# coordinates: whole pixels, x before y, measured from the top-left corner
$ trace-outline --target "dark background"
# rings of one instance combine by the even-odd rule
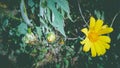
[[[120,13],[116,18],[112,27],[113,27],[114,31],[110,34],[112,40],[111,43],[111,47],[109,51],[108,49],[106,54],[107,56],[107,57],[105,56],[93,58],[92,59],[91,61],[87,56],[79,56],[79,58],[72,67],[68,66],[71,68],[100,68],[98,67],[103,68],[120,68],[120,57],[119,59],[120,55],[120,39],[117,39],[117,38],[120,33]],[[89,20],[89,16],[87,12],[85,11],[87,10],[94,16],[95,16],[94,14],[94,10],[97,10],[104,11],[105,17],[105,23],[109,24],[110,25],[116,13],[118,13],[120,10],[120,0],[79,0],[81,6],[82,12],[83,10],[83,15],[85,15],[86,20]],[[76,33],[74,29],[78,29],[79,30],[84,26],[79,23],[85,24],[84,23],[81,19],[78,19],[75,23],[71,23],[67,24],[66,25],[65,29],[67,30],[71,30],[71,31],[76,34],[74,35],[67,35],[72,37],[76,37],[82,34]],[[20,54],[17,58],[17,64],[20,68],[24,68],[22,67],[26,66],[26,68],[30,68],[30,66],[32,63],[32,59],[30,58],[24,59],[29,56],[26,54]],[[9,60],[7,55],[0,55],[0,68],[16,68],[16,67],[13,62],[10,59]],[[74,18],[72,19],[76,19],[77,17],[81,17],[78,9],[78,1],[76,0],[68,0],[69,2],[69,3],[71,10],[71,15],[77,15],[72,17]],[[0,0],[0,2],[1,2],[7,5],[8,7],[5,9],[12,10],[16,7],[18,8],[19,4],[19,1],[15,0]],[[7,32],[5,32],[2,35],[3,38],[3,35],[5,40],[8,39]],[[80,47],[79,46],[79,41],[77,45],[76,43],[76,48]],[[12,26],[16,25],[18,24],[14,24]],[[3,42],[6,43],[8,42]],[[10,47],[13,48],[15,47]],[[69,25],[69,29],[68,27]],[[103,67],[100,67],[101,66]]]

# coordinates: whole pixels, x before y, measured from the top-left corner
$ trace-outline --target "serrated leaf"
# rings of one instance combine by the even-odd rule
[[[51,18],[53,19],[51,25],[52,23],[53,27],[55,27],[62,35],[66,37],[64,29],[64,23],[63,16],[59,13],[61,12],[57,12],[59,11],[55,8],[55,2],[54,4],[53,0],[48,0],[47,3],[48,1],[48,5],[47,5],[52,11],[53,16],[51,16],[55,18],[56,19]]]
[[[63,26],[61,26],[58,28],[57,29],[62,35],[66,37],[65,32]]]

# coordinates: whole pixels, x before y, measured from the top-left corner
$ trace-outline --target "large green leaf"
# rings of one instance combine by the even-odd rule
[[[54,27],[64,36],[66,37],[64,29],[64,21],[63,17],[60,13],[55,6],[55,2],[52,1],[54,0],[49,0],[46,2],[48,2],[47,6],[51,9],[52,13],[52,23],[51,23],[53,26]],[[53,18],[54,16],[54,20]]]

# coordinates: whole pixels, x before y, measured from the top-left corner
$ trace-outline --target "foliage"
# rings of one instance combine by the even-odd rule
[[[119,58],[120,54],[118,50],[119,50],[119,46],[118,46],[120,38],[119,24],[118,23],[119,21],[116,15],[116,20],[114,19],[112,26],[111,24],[113,16],[114,18],[113,14],[115,14],[115,11],[118,11],[118,9],[114,10],[114,13],[111,10],[111,14],[108,10],[104,9],[104,6],[100,4],[106,4],[106,1],[101,0],[101,1],[97,0],[93,1],[83,0],[75,0],[77,1],[69,0],[10,0],[1,0],[0,3],[0,68],[80,68],[78,67],[85,68],[107,68],[110,66],[115,68],[119,68],[120,60]],[[80,30],[85,27],[87,27],[85,22],[83,19],[79,8],[81,8],[81,9],[83,13],[82,13],[87,23],[90,17],[90,16],[94,16],[97,19],[101,19],[105,21],[105,24],[111,25],[111,27],[113,27],[114,31],[110,36],[112,40],[111,41],[111,46],[110,50],[108,50],[106,54],[102,56],[92,58],[90,52],[86,53],[82,51],[83,45],[80,44],[80,40],[81,42],[85,36]],[[77,6],[79,2],[80,6]]]

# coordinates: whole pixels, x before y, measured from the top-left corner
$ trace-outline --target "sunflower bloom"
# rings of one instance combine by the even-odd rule
[[[106,26],[108,25],[103,25],[103,20],[98,20],[100,19],[96,20],[94,19],[96,18],[91,17],[90,20],[89,28],[84,28],[81,30],[86,36],[84,40],[80,42],[83,46],[84,44],[83,48],[83,52],[84,50],[86,52],[91,51],[91,53],[92,57],[104,55],[106,53],[106,49],[109,49],[110,47],[109,42],[110,44],[111,40],[109,36],[105,35],[106,34],[111,33],[113,30],[113,28]]]

